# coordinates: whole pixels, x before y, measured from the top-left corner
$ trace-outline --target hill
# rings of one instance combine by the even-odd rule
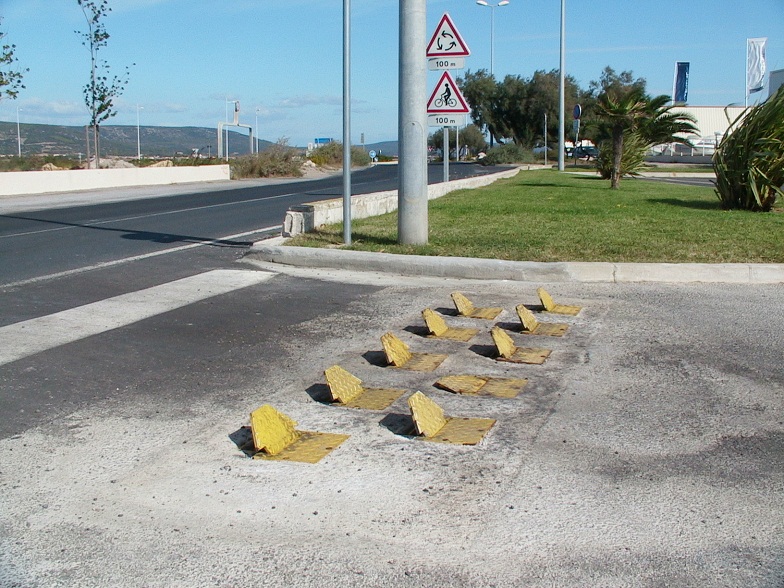
[[[168,127],[140,126],[139,133],[142,156],[166,157],[191,154],[192,150],[198,149],[204,154],[216,155],[217,143],[216,129],[201,127]],[[22,155],[60,155],[75,156],[86,153],[86,136],[85,127],[32,124],[21,124]],[[104,125],[100,127],[101,156],[135,157],[137,153],[137,126]],[[0,155],[16,155],[18,151],[17,126],[15,122],[0,122]],[[243,155],[251,151],[248,136],[229,130],[229,146],[232,154]],[[263,150],[273,143],[260,139],[259,150]]]

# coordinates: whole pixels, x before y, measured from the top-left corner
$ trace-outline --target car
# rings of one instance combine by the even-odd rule
[[[571,154],[572,157],[581,159],[584,158],[587,160],[595,159],[599,156],[599,151],[596,147],[592,146],[579,146],[574,148]]]

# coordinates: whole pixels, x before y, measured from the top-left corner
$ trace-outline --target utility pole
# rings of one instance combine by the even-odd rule
[[[398,137],[399,143],[398,242],[402,244],[428,244],[427,155],[427,135],[426,40],[426,0],[400,0],[399,37],[399,124]]]

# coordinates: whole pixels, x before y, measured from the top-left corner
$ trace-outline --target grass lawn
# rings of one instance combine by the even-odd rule
[[[397,213],[354,221],[352,227],[353,250],[426,255],[475,257],[511,260],[542,261],[683,262],[717,263],[722,262],[784,263],[784,215],[779,209],[769,213],[722,211],[713,189],[629,179],[622,180],[620,190],[610,191],[608,181],[592,177],[563,174],[550,170],[521,172],[514,178],[502,180],[483,188],[455,192],[429,203],[429,244],[425,246],[397,245]],[[290,245],[319,247],[334,246],[342,242],[342,225],[333,225],[289,241]]]

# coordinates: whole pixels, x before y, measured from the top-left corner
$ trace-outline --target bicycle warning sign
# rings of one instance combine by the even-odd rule
[[[462,94],[448,71],[445,71],[433,91],[427,104],[427,114],[433,114],[446,113],[450,114],[461,113],[468,113],[470,110]]]

